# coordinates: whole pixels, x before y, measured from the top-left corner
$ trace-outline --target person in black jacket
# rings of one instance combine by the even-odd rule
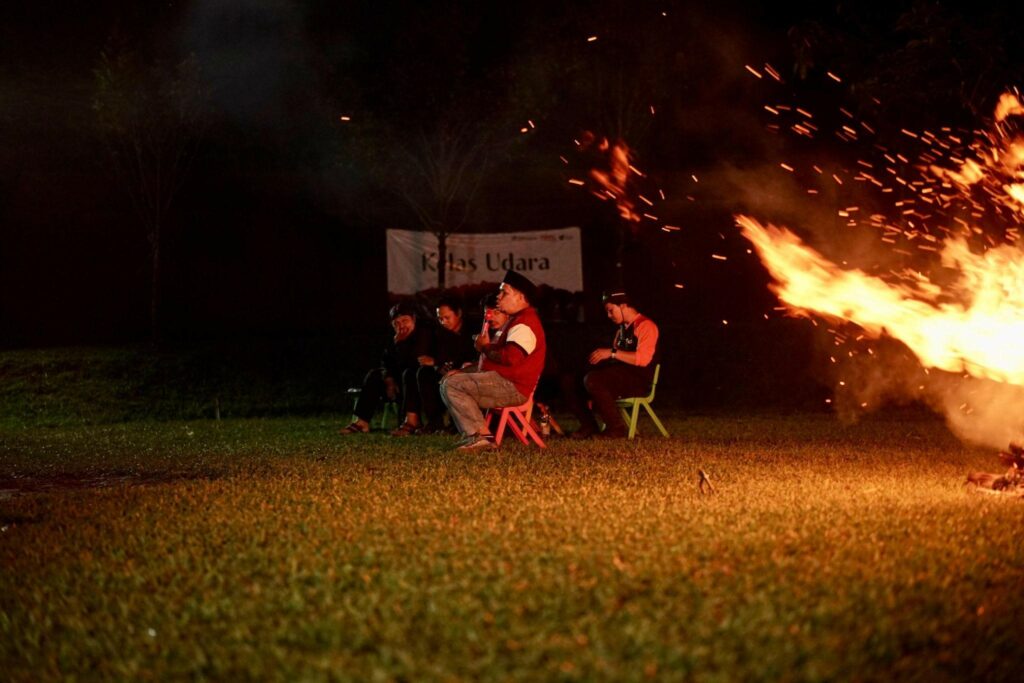
[[[382,400],[399,401],[406,421],[395,432],[403,431],[407,433],[416,430],[419,426],[420,397],[416,381],[416,373],[419,367],[419,358],[432,353],[433,336],[429,325],[417,325],[415,306],[401,302],[390,309],[391,322],[395,335],[390,345],[385,349],[380,366],[369,371],[364,378],[361,393],[356,405],[352,423],[339,431],[344,435],[370,432],[370,421]]]
[[[445,296],[439,302],[436,309],[437,319],[440,326],[435,338],[435,352],[431,355],[424,355],[418,359],[420,366],[417,372],[417,382],[426,424],[424,431],[431,432],[443,431],[443,405],[440,398],[439,387],[440,380],[450,371],[461,368],[476,361],[478,354],[475,348],[471,329],[465,323],[463,308],[459,300],[451,296]]]

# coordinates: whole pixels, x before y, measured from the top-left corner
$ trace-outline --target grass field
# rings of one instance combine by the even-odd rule
[[[916,416],[843,426],[827,415],[676,416],[666,422],[674,438],[605,443],[557,441],[543,453],[514,445],[493,453],[454,454],[449,438],[336,437],[339,420],[295,418],[4,428],[0,436],[0,670],[11,680],[216,678],[387,680],[689,679],[706,680],[1020,679],[1019,630],[1024,621],[1024,501],[964,490],[967,471],[998,468],[992,453],[964,448],[935,420]],[[706,469],[719,492],[700,495],[697,469]]]

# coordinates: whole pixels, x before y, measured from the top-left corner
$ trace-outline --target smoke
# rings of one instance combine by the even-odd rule
[[[302,35],[302,18],[298,4],[282,0],[201,0],[194,5],[188,19],[183,41],[185,51],[197,54],[206,78],[211,85],[214,102],[218,110],[239,121],[261,127],[283,124],[292,109],[298,106],[304,89],[311,85],[308,64],[307,47]]]
[[[910,350],[901,343],[890,338],[857,341],[855,354],[833,365],[832,380],[835,387],[836,411],[843,421],[854,422],[866,413],[892,406],[917,404],[926,406],[943,417],[950,429],[961,441],[1002,450],[1011,442],[1021,442],[1024,437],[1024,387],[977,378],[967,375],[924,368]],[[835,353],[835,345],[830,338],[829,346],[822,349],[826,353]]]
[[[757,217],[759,221],[787,227],[802,235],[816,250],[845,268],[858,268],[868,272],[885,272],[903,267],[905,258],[879,242],[879,232],[865,227],[851,228],[846,224],[850,220],[839,213],[849,207],[857,207],[856,215],[862,218],[882,210],[875,195],[862,187],[864,183],[848,183],[838,186],[827,171],[819,174],[812,171],[813,162],[795,163],[790,158],[790,164],[796,167],[796,172],[788,172],[781,167],[780,162],[766,162],[754,167],[722,166],[703,180],[723,202],[729,202],[737,207],[736,212]],[[808,189],[816,190],[810,195]]]

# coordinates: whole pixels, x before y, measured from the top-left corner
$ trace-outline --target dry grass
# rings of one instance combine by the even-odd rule
[[[18,681],[63,678],[163,679],[167,677],[325,679],[637,679],[774,680],[1018,678],[1017,631],[1024,618],[1021,589],[1023,501],[971,494],[962,485],[968,470],[992,467],[991,455],[963,448],[931,419],[879,420],[845,428],[826,416],[677,417],[667,422],[675,438],[612,443],[554,442],[544,453],[515,446],[488,454],[457,455],[445,438],[335,437],[336,424],[315,420],[143,423],[67,429],[9,429],[0,435],[0,472],[18,474],[0,487],[37,490],[0,500],[0,668]],[[57,476],[118,477],[116,486],[71,489]],[[708,471],[719,494],[703,497],[697,489],[697,468]],[[43,492],[47,481],[65,484]]]

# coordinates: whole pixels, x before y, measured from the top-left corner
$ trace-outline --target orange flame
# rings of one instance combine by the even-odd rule
[[[973,186],[980,183],[991,201],[1008,208],[1018,214],[1024,214],[1024,136],[1008,134],[1003,126],[998,125],[993,132],[983,137],[981,142],[975,145],[975,159],[967,159],[960,166],[959,172],[933,165],[929,168],[936,177],[952,181],[965,193]],[[1024,108],[1017,96],[1011,93],[1004,93],[997,104],[994,117],[996,124],[1003,124],[1012,116],[1024,116]],[[996,140],[1001,144],[991,144],[992,139]]]
[[[642,175],[630,162],[630,150],[624,141],[620,140],[610,143],[607,138],[601,138],[596,145],[598,151],[607,155],[608,170],[594,169],[590,170],[590,176],[605,193],[607,197],[614,200],[620,217],[629,223],[638,223],[642,218],[635,210],[635,203],[630,195],[628,188],[631,173]],[[593,140],[593,136],[588,132],[580,146],[586,148]]]
[[[995,245],[977,254],[963,235],[972,235],[971,225],[958,217],[952,218],[966,229],[958,235],[927,249],[938,253],[944,268],[943,281],[955,274],[953,284],[943,286],[925,274],[914,273],[909,282],[894,282],[854,269],[843,269],[801,241],[793,232],[742,215],[735,217],[743,235],[752,242],[774,281],[769,287],[795,315],[814,314],[851,321],[875,337],[886,334],[903,342],[925,366],[1024,387],[1024,286],[1024,250],[1011,244]],[[1001,98],[995,110],[995,125],[972,146],[971,158],[956,159],[957,169],[944,168],[932,163],[924,167],[943,182],[942,187],[956,190],[974,206],[971,190],[980,188],[987,203],[1012,210],[1010,215],[1024,216],[1024,137],[1006,119],[1024,114],[1024,108],[1016,95],[1008,93]],[[935,139],[927,130],[920,136],[905,130],[908,136]],[[1008,239],[1016,239],[1016,226],[1007,231]],[[922,187],[919,194],[932,193],[932,188]],[[839,215],[850,215],[851,206]],[[953,198],[942,196],[943,203]]]
[[[856,323],[873,336],[889,335],[905,343],[925,366],[1024,386],[1024,345],[1017,342],[1024,337],[1024,251],[1006,244],[980,255],[972,253],[965,241],[956,238],[943,245],[942,264],[959,272],[960,276],[955,285],[945,290],[921,274],[913,285],[890,283],[859,270],[844,270],[804,243],[795,233],[742,216],[736,216],[743,235],[751,241],[775,282],[769,287],[794,313],[806,315],[811,312]]]

